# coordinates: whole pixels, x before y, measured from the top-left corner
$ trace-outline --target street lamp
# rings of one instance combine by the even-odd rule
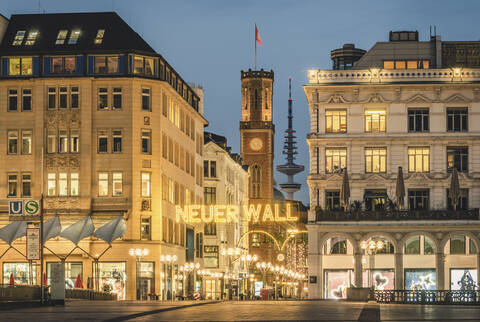
[[[275,285],[275,292],[274,299],[277,300],[278,300],[277,287],[278,282],[279,284],[279,275],[283,273],[284,269],[284,267],[282,266],[279,267],[277,264],[272,270],[275,276],[274,287]]]
[[[186,286],[185,288],[188,279],[188,284],[190,284],[190,273],[195,273],[193,274],[194,278],[193,279],[195,284],[196,279],[195,272],[200,268],[200,264],[191,262],[190,263],[186,263],[178,269],[183,272],[183,281],[182,290],[184,294],[184,296],[189,294],[187,294],[190,289],[190,287],[189,286],[187,291]]]
[[[150,250],[146,248],[142,249],[138,248],[134,249],[132,247],[129,251],[129,255],[136,258],[136,289],[137,297],[136,295],[137,300],[141,300],[139,277],[140,279],[140,274],[141,264],[140,264],[143,257],[148,256]]]
[[[256,266],[258,270],[262,273],[262,277],[263,285],[264,289],[266,289],[266,273],[272,268],[272,264],[269,262],[257,262]]]
[[[249,278],[250,274],[250,266],[259,260],[257,255],[253,255],[247,254],[241,256],[241,260],[243,261],[247,271],[246,276],[247,276],[246,281],[246,287],[248,291],[247,298],[250,298],[251,300],[251,285],[253,285],[250,282],[250,288],[249,285],[249,280],[251,282],[251,278]]]
[[[369,256],[369,269],[370,271],[368,275],[368,284],[372,287],[374,287],[372,278],[371,277],[375,264],[375,256],[376,252],[382,250],[385,246],[385,245],[384,241],[380,240],[376,241],[372,239],[368,240],[365,240],[360,243],[361,248],[364,250],[365,254]]]
[[[232,275],[232,258],[235,256],[239,256],[241,253],[242,249],[240,248],[229,248],[227,249],[222,249],[222,256],[227,256],[228,258],[228,273]],[[229,279],[228,288],[229,291],[228,298],[230,301],[232,298],[232,280],[231,278]]]
[[[165,280],[165,286],[164,291],[165,289],[165,295],[164,299],[168,298],[167,282],[170,277],[171,282],[172,296],[172,301],[174,301],[175,297],[174,278],[173,265],[177,260],[177,256],[175,255],[161,255],[160,257],[160,261],[166,265]],[[170,272],[169,274],[169,270],[170,268]]]

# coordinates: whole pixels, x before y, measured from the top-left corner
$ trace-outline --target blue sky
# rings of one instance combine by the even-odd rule
[[[205,114],[211,125],[206,130],[226,136],[235,152],[239,152],[239,122],[241,114],[240,70],[253,69],[254,35],[254,21],[258,25],[263,44],[258,50],[257,66],[275,71],[274,99],[274,121],[276,125],[275,150],[275,165],[285,163],[281,150],[283,143],[283,132],[287,124],[288,76],[293,78],[294,127],[297,131],[299,151],[298,162],[308,167],[308,148],[305,141],[308,125],[308,107],[302,87],[306,82],[306,71],[311,68],[331,69],[330,50],[341,47],[345,43],[354,43],[358,48],[368,49],[377,41],[388,40],[388,32],[392,30],[419,30],[421,40],[428,40],[430,25],[436,25],[438,34],[445,40],[480,40],[480,22],[478,18],[480,1],[411,0],[393,1],[385,0],[379,1],[247,0],[191,0],[157,1],[89,0],[78,1],[36,0],[2,0],[0,12],[7,17],[14,13],[115,11],[141,35],[151,46],[168,60],[186,81],[201,84],[205,90]],[[303,187],[296,197],[308,203],[307,171],[296,176],[296,181],[301,182]],[[285,175],[276,172],[275,179],[279,184],[285,180]]]

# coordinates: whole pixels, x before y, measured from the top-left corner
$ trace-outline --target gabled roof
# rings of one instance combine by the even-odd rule
[[[12,15],[2,42],[0,45],[0,51],[1,55],[20,54],[70,53],[75,54],[93,52],[99,53],[106,52],[119,52],[124,51],[158,55],[150,45],[144,40],[119,16],[114,12],[96,12],[92,13],[67,13],[45,14],[26,14]],[[28,46],[24,44],[16,46],[12,45],[14,38],[18,30],[26,30],[25,39],[30,31],[39,31],[34,45]],[[68,44],[68,38],[66,40],[64,44],[55,44],[59,30],[68,30],[68,37],[73,29],[80,29],[80,35],[76,44]],[[102,44],[97,44],[93,43],[99,29],[105,29]]]

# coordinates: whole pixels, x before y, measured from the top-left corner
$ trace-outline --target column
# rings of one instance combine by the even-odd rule
[[[404,280],[403,263],[403,253],[399,252],[394,254],[395,275],[395,289],[400,290],[405,288],[403,278]]]
[[[444,282],[445,276],[445,255],[442,253],[444,252],[440,252],[436,254],[436,269],[437,277],[436,275],[437,285],[437,290],[444,290],[445,288]]]
[[[477,250],[478,254],[477,252],[477,268],[476,266],[477,270],[477,282],[480,281],[480,250]]]
[[[362,287],[363,287],[363,278],[362,259],[362,253],[355,253],[354,256],[354,266],[355,286],[359,288]]]

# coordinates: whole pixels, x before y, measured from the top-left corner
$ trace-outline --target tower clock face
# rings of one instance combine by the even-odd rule
[[[259,138],[253,138],[250,142],[250,148],[255,151],[256,151],[260,150],[263,146],[263,141]]]

